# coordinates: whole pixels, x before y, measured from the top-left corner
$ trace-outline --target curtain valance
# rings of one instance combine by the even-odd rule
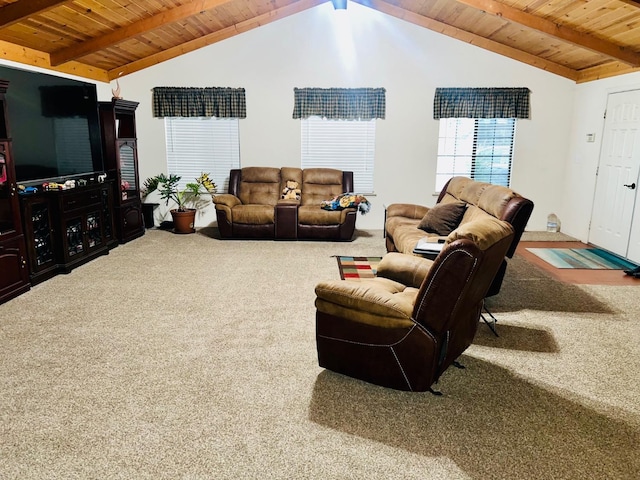
[[[207,117],[230,118],[246,118],[245,88],[207,87],[203,88],[191,87],[154,87],[153,92],[153,117]]]
[[[530,112],[530,106],[529,102],[530,92],[529,88],[436,88],[434,103],[434,119],[447,118],[517,118],[522,119],[529,118]]]
[[[293,114],[294,119],[306,118],[312,116],[319,116],[323,118],[341,120],[370,120],[376,118],[385,119],[386,98],[385,100],[386,89],[382,88],[294,88],[295,99]]]

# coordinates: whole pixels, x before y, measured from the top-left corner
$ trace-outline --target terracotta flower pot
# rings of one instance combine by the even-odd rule
[[[186,234],[187,233],[193,233],[196,231],[194,227],[195,223],[195,219],[196,209],[187,209],[186,211],[170,210],[171,214],[173,218],[174,228],[174,233]]]

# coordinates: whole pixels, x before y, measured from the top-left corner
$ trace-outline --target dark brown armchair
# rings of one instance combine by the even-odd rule
[[[418,289],[388,278],[377,278],[360,282],[346,281],[326,281],[316,285],[316,339],[319,365],[325,368],[372,383],[400,390],[417,391],[431,390],[432,385],[441,375],[471,344],[476,332],[484,299],[513,239],[513,228],[509,223],[496,219],[485,219],[471,222],[463,229],[458,229],[449,236],[447,245],[436,258]]]

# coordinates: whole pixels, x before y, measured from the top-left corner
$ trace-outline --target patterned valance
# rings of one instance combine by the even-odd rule
[[[447,118],[514,118],[525,119],[530,117],[530,106],[529,102],[530,92],[529,88],[437,88],[434,100],[434,119]]]
[[[153,92],[153,117],[207,117],[230,118],[246,118],[246,111],[245,88],[208,87],[204,88],[190,87],[154,87]]]
[[[385,119],[386,95],[386,90],[382,88],[294,88],[295,99],[293,115],[294,119],[306,118],[312,116],[319,116],[323,118],[339,120],[370,120],[376,118]]]

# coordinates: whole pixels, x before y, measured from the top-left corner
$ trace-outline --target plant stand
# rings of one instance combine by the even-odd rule
[[[142,203],[142,209],[144,224],[147,229],[154,227],[154,211],[155,207],[159,206],[159,203]]]

